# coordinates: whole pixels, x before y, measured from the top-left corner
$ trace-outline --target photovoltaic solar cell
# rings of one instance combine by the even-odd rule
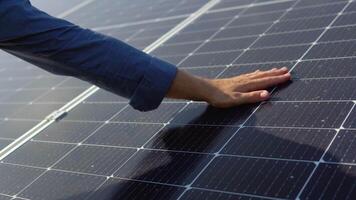
[[[194,186],[217,190],[221,190],[238,193],[245,193],[262,196],[271,196],[279,198],[293,199],[297,197],[298,193],[314,167],[314,163],[304,163],[289,161],[262,159],[235,157],[231,157],[219,156],[210,163],[210,167],[205,170],[193,185]]]
[[[350,114],[349,118],[345,121],[344,128],[356,128],[356,111],[355,106]]]
[[[239,134],[237,134],[231,139],[222,152],[224,154],[258,157],[274,158],[298,160],[311,160],[318,161],[324,153],[319,149],[326,149],[334,137],[336,132],[335,130],[317,129],[303,129],[281,128],[264,128],[246,127],[239,130]]]
[[[355,175],[355,167],[351,165],[347,165],[331,164],[322,163],[317,169],[312,177],[312,178],[304,191],[301,196],[301,198],[306,199],[322,198],[341,199],[352,199],[356,194],[354,189],[355,183],[354,179]]]

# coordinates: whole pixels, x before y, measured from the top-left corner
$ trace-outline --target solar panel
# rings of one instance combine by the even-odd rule
[[[354,89],[356,72],[355,67],[355,1],[299,0],[274,1],[258,0],[221,0],[220,2],[155,49],[152,54],[175,64],[182,69],[201,76],[213,78],[229,77],[259,69],[265,70],[272,67],[287,66],[296,78],[292,82],[270,89],[273,94],[271,99],[266,102],[227,109],[210,108],[207,103],[166,99],[157,110],[141,113],[128,106],[127,100],[100,90],[79,104],[61,120],[52,124],[3,159],[0,165],[0,172],[7,175],[0,183],[0,193],[7,197],[17,197],[31,199],[240,199],[352,199],[356,197],[355,165],[356,102]],[[163,12],[158,18],[155,9],[145,8],[140,15],[115,20],[126,20],[122,26],[114,26],[120,21],[103,21],[111,15],[121,16],[147,6],[147,2],[139,1],[135,3],[123,0],[109,6],[112,1],[104,1],[84,7],[68,17],[85,26],[96,27],[98,31],[121,38],[141,48],[153,42],[202,5],[201,1],[175,3],[169,0],[159,1],[157,9],[168,7],[177,11]],[[43,102],[59,103],[69,100],[58,98],[64,96],[54,92],[53,96],[43,97]],[[38,93],[22,93],[26,101]],[[127,11],[117,12],[120,6],[127,7]],[[25,124],[17,128],[27,129]],[[85,18],[90,14],[92,18]]]

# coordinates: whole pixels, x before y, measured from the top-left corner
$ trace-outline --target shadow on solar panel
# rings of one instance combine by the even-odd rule
[[[209,110],[185,125],[172,125],[163,130],[152,139],[149,143],[127,162],[95,192],[83,193],[72,196],[67,199],[83,199],[89,195],[91,200],[98,199],[108,200],[119,199],[163,199],[182,199],[187,200],[200,199],[217,200],[232,199],[266,199],[263,197],[289,199],[294,199],[299,195],[301,199],[315,199],[333,196],[337,199],[347,199],[347,197],[356,195],[353,189],[356,172],[356,167],[349,165],[338,166],[336,162],[350,162],[356,158],[351,152],[347,153],[347,149],[338,149],[346,141],[351,141],[356,132],[342,132],[328,152],[324,154],[329,144],[336,134],[335,130],[320,129],[276,128],[254,127],[254,116],[250,120],[251,127],[205,126],[190,125],[209,115]],[[322,157],[329,163],[321,163],[316,169],[308,184],[304,185],[315,168],[317,163]],[[303,194],[298,194],[305,187]],[[343,190],[337,190],[341,186]]]

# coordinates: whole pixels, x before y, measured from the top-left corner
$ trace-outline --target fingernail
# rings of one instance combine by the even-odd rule
[[[291,81],[292,77],[290,73],[289,72],[285,74],[286,77],[290,77],[289,78]]]
[[[264,98],[268,97],[269,96],[269,92],[267,91],[262,91],[260,94],[261,97]]]
[[[289,69],[287,67],[284,67],[280,69],[284,71],[287,70]]]

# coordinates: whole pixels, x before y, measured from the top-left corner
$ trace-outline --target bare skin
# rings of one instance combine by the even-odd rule
[[[191,100],[198,101],[204,101],[215,107],[222,108],[226,108],[250,103],[254,103],[264,101],[270,98],[270,93],[265,89],[283,83],[291,79],[291,75],[286,67],[278,69],[276,68],[266,71],[260,71],[258,70],[252,73],[245,74],[229,78],[219,79],[208,79],[195,76],[181,70],[178,70],[176,77],[167,95],[170,98]]]

